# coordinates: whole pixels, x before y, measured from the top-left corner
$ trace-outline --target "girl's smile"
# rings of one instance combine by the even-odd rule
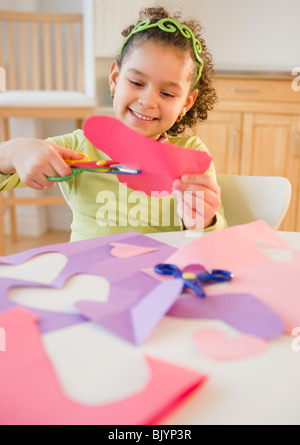
[[[150,122],[158,119],[153,117],[143,115],[139,113],[134,111],[129,108],[129,111],[138,119],[140,119],[147,122],[147,121]]]
[[[115,92],[114,101],[114,109],[116,117],[135,130],[144,135],[153,139],[158,139],[160,135],[172,127],[178,117],[185,114],[193,104],[197,96],[197,91],[191,92],[191,80],[190,76],[192,64],[188,57],[179,49],[156,42],[146,41],[139,46],[125,58],[120,69],[116,61],[111,65],[110,82],[111,90]]]

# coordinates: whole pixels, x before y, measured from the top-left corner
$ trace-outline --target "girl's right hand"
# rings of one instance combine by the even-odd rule
[[[65,163],[64,159],[81,160],[82,156],[72,150],[64,148],[60,146],[43,140],[31,138],[16,138],[2,144],[0,148],[1,160],[0,171],[4,174],[11,174],[17,172],[22,182],[33,189],[39,190],[43,190],[47,188],[53,188],[55,183],[47,179],[47,176],[65,176],[70,175],[72,171],[69,166]]]

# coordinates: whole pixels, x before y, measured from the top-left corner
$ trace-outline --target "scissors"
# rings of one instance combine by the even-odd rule
[[[215,282],[224,282],[232,280],[234,276],[231,272],[225,270],[219,269],[214,269],[210,271],[206,270],[203,266],[198,266],[202,271],[197,274],[190,272],[181,271],[176,265],[170,264],[159,264],[154,267],[154,271],[159,274],[169,275],[173,275],[175,278],[179,278],[183,280],[184,286],[194,291],[197,295],[201,297],[205,297],[205,293],[203,289],[203,285]]]
[[[81,173],[85,171],[96,173],[124,174],[140,174],[141,170],[133,168],[127,167],[112,160],[89,161],[89,156],[84,153],[78,153],[85,157],[81,160],[65,160],[66,164],[70,166],[72,170],[72,174],[67,176],[59,177],[48,176],[47,179],[54,182],[60,182],[67,181],[73,178]]]

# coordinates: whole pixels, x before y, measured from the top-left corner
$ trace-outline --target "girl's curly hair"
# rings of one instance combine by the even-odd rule
[[[188,26],[193,32],[196,38],[200,41],[202,48],[201,58],[203,59],[204,64],[201,77],[194,87],[198,89],[198,96],[193,106],[185,115],[180,122],[175,122],[173,126],[168,130],[168,134],[175,136],[183,132],[186,127],[194,127],[198,120],[203,121],[207,119],[208,111],[212,110],[217,100],[216,92],[212,84],[212,79],[214,74],[214,70],[211,55],[208,51],[204,40],[201,36],[203,28],[196,20],[180,21],[181,13],[177,11],[172,17],[164,7],[153,7],[143,9],[139,14],[139,21],[135,24],[131,25],[122,31],[122,35],[126,38],[130,34],[134,27],[143,20],[149,19],[150,23],[154,23],[163,18],[172,18],[184,25]],[[173,33],[164,32],[157,27],[134,33],[124,47],[118,61],[121,68],[123,60],[127,56],[144,40],[151,40],[158,41],[175,46],[190,54],[190,56],[194,62],[194,71],[191,77],[191,91],[197,76],[199,65],[195,57],[193,46],[191,40],[183,37],[178,29]]]

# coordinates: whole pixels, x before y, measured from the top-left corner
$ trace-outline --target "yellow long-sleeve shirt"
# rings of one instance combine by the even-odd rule
[[[116,175],[83,172],[70,181],[61,183],[61,188],[65,198],[72,210],[73,214],[71,241],[79,240],[130,231],[146,233],[183,230],[183,225],[176,211],[176,199],[173,195],[162,197],[151,197],[142,192],[135,191],[120,183]],[[72,133],[46,140],[74,151],[89,154],[90,160],[97,160],[110,159],[107,155],[96,148],[86,139],[82,130],[77,130]],[[179,146],[198,150],[207,151],[206,147],[198,137],[168,137],[168,143]],[[24,186],[20,180],[17,173],[10,175],[0,175],[0,192]],[[221,205],[217,212],[214,224],[204,231],[221,230],[226,227],[226,223],[222,206]],[[212,162],[210,167],[206,173],[216,179],[216,173]]]

